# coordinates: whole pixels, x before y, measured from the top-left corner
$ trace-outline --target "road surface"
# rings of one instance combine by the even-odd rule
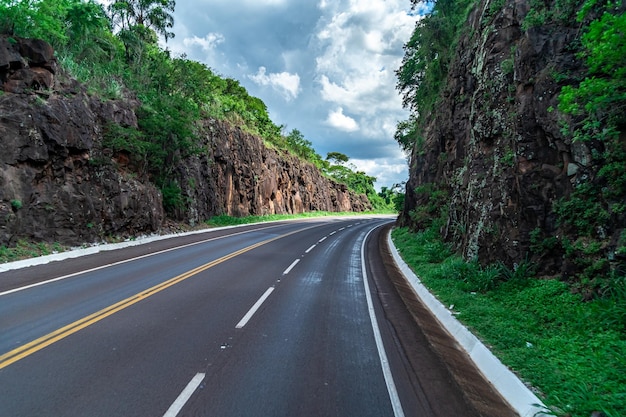
[[[417,327],[388,278],[378,250],[378,237],[390,218],[333,218],[248,226],[153,242],[145,245],[0,273],[0,417],[87,416],[395,416],[479,416]]]

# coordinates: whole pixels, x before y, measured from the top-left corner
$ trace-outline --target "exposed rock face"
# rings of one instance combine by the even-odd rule
[[[0,37],[0,82],[5,92],[20,93],[30,89],[39,90],[52,88],[54,75],[57,69],[57,65],[52,47],[44,41],[35,39],[25,39],[9,37]]]
[[[314,211],[344,212],[349,211],[358,212],[371,209],[371,204],[364,195],[357,195],[347,189],[345,185],[336,183],[323,176],[316,167],[293,156],[279,153],[264,146],[262,140],[224,122],[212,120],[206,122],[203,131],[207,151],[204,155],[191,158],[180,165],[177,174],[183,194],[189,203],[185,212],[178,213],[179,217],[193,223],[217,214],[226,214],[234,216],[300,213]]]
[[[571,26],[553,25],[523,30],[522,24],[532,2],[525,0],[506,0],[503,7],[492,7],[493,0],[481,0],[469,18],[467,33],[461,40],[451,67],[443,101],[429,122],[423,147],[413,149],[405,210],[400,220],[402,224],[413,224],[410,212],[428,201],[429,195],[414,193],[417,187],[431,183],[444,189],[450,195],[448,220],[441,233],[458,247],[466,258],[488,263],[502,260],[510,266],[525,260],[530,252],[531,232],[538,229],[545,237],[560,233],[553,204],[560,198],[569,196],[576,183],[592,175],[591,150],[583,143],[575,143],[561,133],[557,110],[559,92],[565,77],[575,78],[583,67],[571,45],[580,34],[579,24],[572,20]],[[560,254],[534,255],[545,273],[560,273],[563,267]],[[610,235],[620,232],[616,229],[605,232]]]
[[[2,149],[0,156],[0,244],[7,245],[21,238],[54,241],[66,244],[79,244],[112,235],[125,235],[158,230],[164,217],[159,191],[150,183],[139,181],[130,174],[117,169],[110,157],[104,155],[100,146],[102,127],[108,123],[137,125],[133,105],[125,102],[101,102],[88,96],[78,84],[65,85],[55,80],[56,64],[51,47],[44,42],[30,39],[14,39],[0,38],[0,72],[1,88],[6,92],[0,96],[0,142]],[[60,93],[52,93],[53,88]]]
[[[72,244],[91,242],[111,236],[127,236],[158,231],[165,220],[161,193],[147,178],[134,171],[127,154],[114,154],[102,146],[102,134],[107,124],[113,123],[126,127],[137,127],[135,111],[138,103],[130,101],[102,101],[87,94],[84,88],[74,81],[61,81],[57,76],[57,66],[51,46],[39,40],[0,37],[0,91],[0,165],[0,245],[10,245],[23,238]],[[185,208],[177,213],[178,219],[194,223],[217,214],[242,215],[280,213],[298,213],[314,210],[337,211],[361,211],[371,207],[365,196],[355,196],[343,186],[325,179],[312,165],[265,148],[260,140],[224,123],[211,121],[204,128],[206,153],[187,159],[174,175],[186,198]]]

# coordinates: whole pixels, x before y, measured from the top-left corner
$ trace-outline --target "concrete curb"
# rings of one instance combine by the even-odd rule
[[[512,372],[475,336],[463,325],[459,322],[445,306],[431,294],[416,275],[402,259],[391,238],[391,231],[387,237],[390,249],[397,265],[419,298],[433,314],[444,328],[454,337],[476,365],[480,371],[502,396],[521,417],[547,417],[546,411],[548,410],[538,397]]]
[[[84,248],[78,248],[54,254],[48,255],[0,264],[0,273],[11,270],[19,269],[27,267],[45,264],[52,262],[89,255],[101,252],[114,250],[141,245],[156,241],[185,236],[222,230],[225,229],[247,226],[250,224],[238,225],[201,229],[192,231],[162,235],[150,235],[122,242],[97,244]]]
[[[122,242],[109,244],[107,243],[97,244],[84,248],[77,248],[54,254],[48,255],[0,264],[0,273],[11,270],[46,264],[52,262],[89,255],[105,251],[109,251],[119,249],[145,244],[156,241],[167,239],[228,229],[249,226],[256,224],[267,224],[303,220],[302,218],[295,218],[293,219],[287,219],[277,220],[259,223],[253,223],[200,229],[192,231],[162,235],[149,235]],[[343,219],[348,218],[365,218],[384,217],[384,215],[361,215],[357,214],[349,216],[326,216],[321,218]],[[317,217],[312,217],[307,219],[315,220]]]

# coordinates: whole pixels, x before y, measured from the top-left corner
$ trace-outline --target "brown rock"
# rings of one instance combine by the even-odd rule
[[[560,234],[553,207],[555,202],[571,194],[574,182],[586,164],[588,151],[583,145],[573,145],[562,134],[557,111],[560,86],[553,74],[566,74],[574,80],[582,69],[582,63],[571,46],[580,34],[579,24],[540,26],[523,31],[522,24],[530,6],[529,0],[506,0],[497,13],[492,13],[485,1],[479,2],[470,17],[466,34],[460,41],[450,68],[443,100],[436,114],[431,117],[424,133],[424,149],[412,152],[405,207],[399,223],[415,226],[409,213],[427,202],[427,196],[415,194],[415,188],[427,184],[435,184],[449,192],[448,225],[442,234],[468,258],[477,257],[483,263],[502,261],[510,265],[524,261],[530,253],[530,233],[539,227],[546,237]],[[542,260],[540,266],[548,269],[538,273],[556,274],[560,272],[562,260],[560,254],[554,254],[553,261]],[[502,69],[505,60],[514,64],[511,72],[505,74]],[[457,99],[462,90],[464,99]]]
[[[21,238],[56,241],[66,244],[80,244],[114,236],[125,236],[159,231],[165,219],[161,194],[148,179],[143,168],[134,167],[132,155],[126,151],[113,152],[102,147],[103,134],[109,124],[137,127],[136,107],[140,104],[134,99],[101,101],[86,94],[85,88],[74,80],[54,80],[55,65],[52,49],[42,41],[18,39],[15,44],[0,36],[0,81],[6,93],[0,96],[0,210],[0,245],[10,244]],[[177,219],[195,223],[223,213],[236,216],[302,212],[315,210],[334,211],[362,211],[372,207],[366,197],[357,195],[322,175],[314,165],[265,147],[262,140],[224,122],[208,120],[201,129],[205,152],[186,158],[178,167],[171,179],[181,187],[185,204],[170,215]],[[52,90],[44,94],[34,92],[39,89]],[[25,56],[15,55],[18,50]]]

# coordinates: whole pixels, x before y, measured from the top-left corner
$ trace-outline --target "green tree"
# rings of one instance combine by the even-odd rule
[[[595,0],[588,0],[579,15],[581,23],[591,15],[600,17],[586,25],[581,39],[582,49],[579,55],[587,65],[588,73],[577,85],[564,86],[559,95],[559,110],[569,116],[569,132],[575,141],[585,141],[592,150],[593,165],[599,168],[596,176],[589,178],[590,183],[580,184],[568,199],[560,201],[556,209],[561,223],[580,236],[595,236],[597,230],[611,229],[612,224],[619,224],[619,218],[626,196],[626,149],[621,135],[626,125],[626,16],[623,5],[599,3]]]
[[[152,29],[158,34],[163,36],[166,41],[174,37],[174,33],[169,31],[174,25],[173,13],[175,8],[175,0],[117,0],[109,5],[109,11],[113,22],[123,31],[129,30],[135,26],[141,26]]]
[[[79,3],[79,0],[0,0],[0,9],[1,23],[0,25],[5,33],[12,34],[23,37],[27,37],[43,39],[50,43],[56,48],[62,46],[67,42],[66,19],[68,8],[73,4]]]
[[[411,0],[414,7],[421,3],[433,4],[432,11],[417,22],[415,29],[411,37],[404,47],[405,53],[400,68],[395,72],[398,80],[397,88],[403,96],[403,105],[413,113],[407,122],[399,122],[395,138],[405,150],[411,149],[417,137],[418,127],[423,119],[431,113],[438,101],[447,76],[450,63],[457,45],[460,32],[468,12],[468,6],[473,4],[475,0],[439,0],[433,1]]]
[[[312,146],[312,142],[304,138],[304,135],[297,129],[293,129],[286,137],[287,144],[290,149],[297,155],[306,160],[310,160],[315,152]]]
[[[396,211],[399,212],[403,209],[404,205],[404,200],[405,194],[402,192],[404,184],[395,184],[391,187],[381,187],[381,191],[377,195],[382,198],[386,206],[391,207]]]
[[[328,152],[327,155],[326,160],[332,162],[336,164],[343,164],[348,162],[350,158],[346,155],[342,153],[338,152]]]

